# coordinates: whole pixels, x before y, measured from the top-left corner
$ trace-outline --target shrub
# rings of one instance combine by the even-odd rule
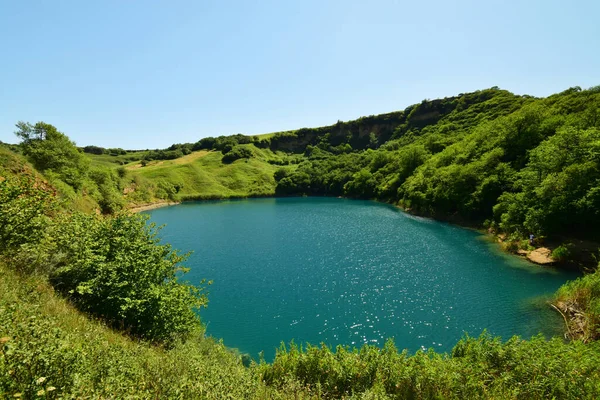
[[[289,175],[290,175],[289,169],[287,168],[285,168],[281,167],[283,168],[278,168],[274,173],[274,180],[278,182]]]
[[[195,310],[208,303],[202,288],[179,282],[178,276],[188,271],[179,265],[187,256],[178,254],[168,245],[160,244],[155,226],[146,224],[147,216],[120,214],[110,218],[77,213],[63,218],[55,225],[55,252],[63,256],[50,278],[55,288],[65,294],[82,310],[105,319],[111,326],[124,329],[136,336],[152,341],[168,343],[193,331],[201,325]]]
[[[571,256],[571,252],[569,248],[569,244],[562,244],[556,248],[552,251],[552,258],[556,260],[556,261],[563,262],[567,261],[570,257]]]
[[[52,201],[53,193],[43,182],[36,182],[32,176],[25,175],[18,177],[10,177],[0,181],[0,254],[17,250],[21,245],[39,242],[43,237],[44,231],[48,223],[45,215],[55,206]]]
[[[251,150],[245,147],[239,146],[235,146],[223,156],[222,161],[224,163],[231,163],[238,159],[245,158],[252,158],[253,154]]]

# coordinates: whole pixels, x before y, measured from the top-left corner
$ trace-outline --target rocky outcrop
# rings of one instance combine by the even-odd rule
[[[553,264],[555,260],[552,258],[551,253],[552,253],[550,249],[544,247],[540,247],[532,251],[527,255],[527,259],[534,263],[541,265],[549,265]]]

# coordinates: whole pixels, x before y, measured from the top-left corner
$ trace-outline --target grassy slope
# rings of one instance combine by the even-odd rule
[[[199,337],[167,350],[132,340],[107,328],[100,323],[89,319],[56,295],[53,290],[43,279],[35,277],[24,278],[0,263],[0,385],[0,398],[11,398],[20,393],[25,399],[45,395],[51,398],[225,398],[262,398],[266,394],[278,398],[276,391],[267,388],[253,375],[253,371],[243,367],[239,357],[227,350],[223,344]]]
[[[149,152],[147,151],[139,151],[137,152],[131,153],[123,155],[114,155],[104,154],[100,155],[87,153],[86,154],[92,161],[92,166],[102,166],[113,167],[116,165],[121,165],[126,164],[140,160],[145,155]]]
[[[256,157],[237,160],[230,164],[225,164],[221,161],[223,156],[220,152],[210,151],[199,151],[175,160],[154,161],[143,167],[138,163],[133,163],[126,166],[133,180],[139,182],[140,186],[145,187],[152,193],[156,194],[161,183],[176,185],[180,188],[173,200],[205,199],[216,198],[262,196],[275,195],[275,181],[272,175],[278,167],[267,161],[280,159],[282,155],[277,155],[269,150],[258,149],[250,145],[246,145],[251,148]],[[153,197],[161,198],[159,193]]]

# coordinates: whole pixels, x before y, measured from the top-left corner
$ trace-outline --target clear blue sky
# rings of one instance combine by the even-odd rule
[[[237,133],[253,134],[324,125],[368,115],[402,109],[425,98],[431,99],[496,86],[521,94],[544,96],[578,85],[584,88],[600,84],[600,0],[400,1],[319,0],[285,1],[122,1],[30,1],[0,0],[0,141],[15,143],[14,125],[18,120],[51,122],[80,145],[132,148],[163,148],[173,143],[194,142],[203,137]]]

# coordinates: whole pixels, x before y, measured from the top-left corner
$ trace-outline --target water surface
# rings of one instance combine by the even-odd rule
[[[528,337],[541,332],[547,335],[558,334],[562,328],[560,316],[554,315],[545,302],[560,285],[576,275],[536,266],[502,253],[479,233],[454,226],[408,215],[391,206],[374,202],[329,198],[274,198],[190,203],[149,211],[153,222],[166,225],[160,235],[177,249],[194,252],[186,264],[192,269],[187,275],[188,281],[197,282],[204,278],[215,281],[209,289],[209,306],[200,312],[209,335],[224,339],[224,343],[256,358],[261,350],[270,361],[281,341],[287,342],[357,346],[367,343],[381,346],[387,338],[394,338],[397,347],[411,351],[432,347],[440,351],[448,351],[466,333],[476,337],[485,329],[506,339],[515,334]]]

